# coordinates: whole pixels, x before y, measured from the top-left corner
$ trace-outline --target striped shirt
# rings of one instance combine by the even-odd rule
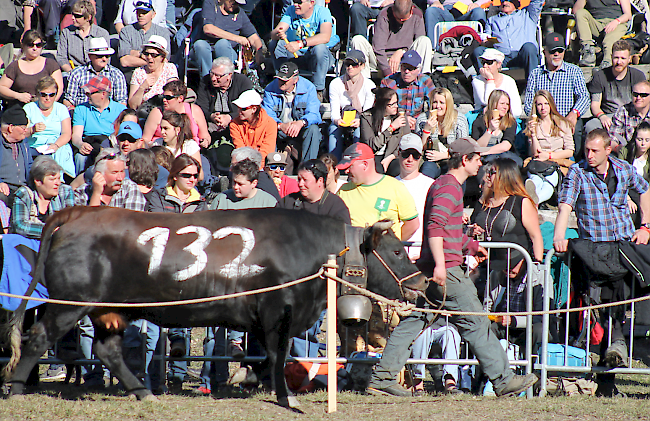
[[[108,64],[99,72],[95,72],[91,63],[86,65],[78,67],[71,71],[68,78],[68,85],[65,94],[65,98],[76,107],[82,103],[87,102],[88,98],[82,88],[86,84],[96,75],[102,75],[108,78],[112,82],[111,94],[110,98],[114,101],[125,105],[128,99],[128,94],[126,80],[124,74],[118,69]]]
[[[558,112],[563,116],[567,116],[572,110],[576,110],[580,115],[584,115],[590,104],[590,96],[586,86],[583,72],[578,66],[566,62],[562,62],[561,66],[554,72],[549,71],[545,64],[534,69],[529,76],[526,89],[524,108],[524,113],[530,115],[532,109],[535,93],[540,90],[546,90],[550,92],[554,99]]]
[[[453,175],[445,174],[437,179],[427,193],[426,203],[424,208],[423,233],[421,256],[417,263],[425,275],[430,276],[435,265],[429,243],[429,238],[436,237],[442,237],[446,268],[448,269],[462,264],[464,254],[475,254],[478,248],[478,242],[470,239],[463,233],[463,194],[461,185]]]

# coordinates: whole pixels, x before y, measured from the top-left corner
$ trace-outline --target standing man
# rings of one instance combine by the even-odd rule
[[[608,132],[611,139],[613,151],[616,151],[632,140],[634,131],[639,124],[644,121],[650,122],[650,82],[644,80],[632,86],[632,101],[618,108],[612,118],[612,123],[609,128]]]
[[[396,179],[402,182],[406,187],[413,198],[419,215],[424,215],[424,209],[427,193],[435,180],[419,172],[420,160],[423,154],[423,147],[421,138],[412,132],[402,137],[399,144],[398,156],[400,168],[400,174]],[[413,262],[420,257],[421,246],[408,246],[408,255]],[[418,228],[407,241],[412,242],[420,242],[422,239],[422,221],[421,220]]]
[[[496,38],[496,43],[492,46],[506,55],[502,65],[510,67],[521,67],[525,69],[527,78],[539,64],[539,51],[536,33],[544,0],[531,0],[529,5],[520,10],[520,0],[507,0],[501,2],[500,13],[487,19],[486,31],[492,38]],[[473,53],[474,64],[478,73],[481,67],[478,59],[490,44],[476,48]]]
[[[565,41],[563,36],[558,33],[552,33],[546,36],[544,49],[545,63],[534,69],[528,78],[525,96],[524,113],[530,115],[533,105],[533,100],[536,92],[543,89],[549,91],[555,100],[557,111],[569,121],[574,127],[574,137],[576,157],[580,155],[582,142],[582,122],[580,116],[585,114],[589,105],[589,95],[582,70],[577,66],[564,61],[565,49]]]
[[[487,255],[486,250],[478,245],[477,241],[471,240],[463,233],[463,196],[462,185],[470,176],[476,176],[481,165],[480,153],[489,149],[480,147],[473,139],[461,138],[449,145],[449,172],[437,179],[427,194],[425,209],[421,256],[417,263],[425,276],[432,276],[433,282],[426,292],[432,301],[440,302],[442,298],[442,286],[446,286],[446,298],[444,309],[454,311],[483,312],[483,307],[478,298],[476,288],[461,266],[465,254],[475,255],[482,261]],[[515,396],[533,385],[537,380],[536,374],[515,375],[509,367],[508,358],[498,339],[490,329],[490,321],[485,316],[451,316],[451,321],[471,348],[479,361],[484,372],[490,379],[498,396]],[[412,342],[426,326],[432,315],[415,312],[401,320],[389,338],[381,359],[374,370],[367,390],[373,394],[400,396],[411,396],[409,392],[397,384],[395,378],[404,365],[410,354],[408,350]]]
[[[346,205],[350,211],[351,225],[359,227],[369,226],[383,219],[390,219],[393,223],[392,228],[398,238],[405,240],[411,237],[419,226],[418,214],[412,197],[404,185],[392,177],[377,173],[375,169],[374,154],[372,150],[368,145],[359,142],[352,145],[345,150],[341,162],[337,165],[337,169],[346,171],[349,182],[342,186],[337,193]]]
[[[304,161],[317,158],[322,136],[319,125],[322,121],[320,113],[320,102],[317,96],[314,84],[299,75],[298,66],[293,62],[286,62],[280,66],[273,81],[265,89],[262,106],[268,115],[277,122],[278,134],[276,145],[278,152],[287,151],[290,155],[292,147],[302,148],[301,161]]]
[[[612,124],[612,117],[618,108],[632,102],[632,87],[638,83],[647,79],[640,70],[629,67],[631,59],[631,45],[625,40],[618,40],[613,45],[611,54],[612,66],[599,69],[594,71],[592,79],[588,86],[591,97],[591,111],[594,118],[585,124],[585,134],[597,128],[609,130]]]
[[[581,45],[581,58],[579,62],[579,66],[595,66],[596,62],[595,45],[594,39],[604,33],[602,44],[604,56],[601,68],[610,67],[609,57],[611,57],[613,44],[626,34],[628,26],[627,22],[632,19],[630,0],[577,0],[572,9],[575,14],[577,30]]]
[[[121,68],[128,74],[129,81],[131,73],[134,69],[145,65],[146,62],[141,55],[142,46],[147,43],[152,35],[162,36],[167,42],[167,46],[171,45],[170,40],[170,33],[167,28],[153,23],[153,20],[156,14],[150,1],[145,0],[136,2],[137,22],[124,26],[119,32],[119,47],[118,51]]]
[[[126,81],[123,73],[119,70],[110,64],[111,57],[115,51],[107,45],[105,38],[90,38],[88,56],[90,60],[88,64],[76,68],[70,73],[63,103],[71,112],[78,105],[89,100],[82,87],[88,83],[94,76],[101,75],[107,77],[111,82],[111,86],[110,98],[114,101],[126,105],[128,98],[128,91]]]
[[[405,114],[408,118],[411,130],[415,130],[415,120],[424,110],[424,103],[428,100],[430,93],[435,87],[430,77],[424,73],[421,65],[422,61],[420,56],[415,50],[410,50],[402,55],[399,67],[399,71],[384,78],[381,82],[381,86],[395,90],[398,95],[398,106],[399,110],[404,110]]]
[[[364,69],[363,76],[370,78],[370,71],[379,71],[383,78],[399,71],[401,61],[406,52],[410,50],[416,51],[421,59],[422,73],[431,73],[432,49],[431,41],[426,35],[423,13],[411,0],[395,0],[394,4],[385,8],[379,13],[374,28],[372,48],[365,36],[357,35],[351,39],[351,48],[362,51],[366,57],[367,65]]]
[[[334,58],[330,50],[340,41],[330,12],[328,8],[315,4],[315,0],[294,0],[292,5],[288,7],[279,24],[271,33],[271,38],[277,42],[273,55],[276,70],[284,62],[297,56],[297,61],[313,72],[313,83],[316,87],[319,101],[323,103],[326,73],[334,65]]]
[[[229,57],[233,63],[237,61],[238,54],[235,48],[239,45],[243,48],[250,48],[256,52],[256,59],[259,64],[263,58],[262,51],[263,43],[249,19],[246,13],[240,13],[240,5],[246,4],[246,0],[204,0],[202,10],[203,25],[201,39],[194,41],[193,51],[194,57],[198,63],[201,77],[206,76],[210,70],[214,52],[215,57]]]
[[[565,237],[570,213],[575,210],[577,221],[579,238],[595,242],[616,241],[631,241],[637,244],[647,244],[650,237],[650,196],[648,184],[631,164],[611,156],[610,138],[604,129],[596,129],[587,135],[585,143],[585,159],[571,166],[563,182],[558,199],[558,212],[554,233],[554,247],[557,252],[567,252],[568,241]],[[601,343],[601,360],[610,368],[626,365],[628,352],[621,326],[621,321],[625,313],[618,308],[614,311],[613,324],[609,330],[605,325],[605,332],[611,331],[611,345],[607,348],[608,338],[604,337]],[[640,193],[641,229],[635,230],[633,220],[628,208],[627,199],[630,188]],[[613,281],[601,284],[601,302],[623,300],[621,289]],[[597,393],[607,395],[616,394],[613,375],[598,375],[599,388]],[[604,318],[605,324],[609,320]]]

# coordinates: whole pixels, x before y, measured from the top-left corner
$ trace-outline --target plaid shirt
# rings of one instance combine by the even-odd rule
[[[632,138],[635,128],[644,120],[650,123],[650,112],[644,117],[641,116],[634,107],[632,103],[630,103],[623,106],[619,107],[612,118],[612,123],[608,131],[609,134],[612,139],[617,141],[621,146],[625,146]]]
[[[407,115],[417,118],[424,108],[424,102],[428,100],[430,93],[435,87],[430,77],[423,74],[419,74],[416,79],[411,84],[407,84],[402,80],[400,71],[382,79],[381,86],[390,88],[396,91],[398,95],[398,106],[400,110],[405,110]]]
[[[108,78],[112,82],[111,98],[115,101],[126,105],[128,98],[128,92],[125,77],[120,70],[109,64],[98,73],[93,70],[91,63],[75,68],[69,75],[67,89],[65,93],[65,99],[72,103],[75,107],[80,104],[89,101],[82,87],[90,81],[95,75],[102,75]]]
[[[121,208],[138,211],[145,211],[146,205],[146,199],[140,190],[137,184],[128,179],[123,179],[121,187],[113,196],[107,206],[112,207]],[[92,183],[86,183],[74,191],[76,205],[87,206],[92,193]]]
[[[45,225],[38,217],[39,214],[36,201],[34,200],[36,193],[27,186],[22,186],[16,191],[11,213],[10,232],[21,235],[28,238],[40,239]],[[75,205],[74,192],[70,186],[63,184],[59,187],[59,194],[51,200],[46,213],[50,215],[67,207],[71,207]]]
[[[630,188],[642,194],[649,190],[649,185],[636,171],[632,165],[622,160],[609,156],[609,170],[614,170],[617,180],[617,186],[615,192],[610,199],[606,183],[589,167],[586,160],[571,166],[563,182],[558,201],[570,205],[576,212],[578,227],[578,233],[580,238],[596,242],[607,241],[630,240],[635,232],[633,221],[628,208],[626,199]]]
[[[563,116],[567,116],[574,109],[581,115],[585,114],[590,104],[590,96],[586,86],[583,72],[578,66],[566,62],[562,62],[561,67],[554,72],[550,72],[547,68],[545,64],[534,69],[529,76],[528,79],[525,98],[524,111],[527,115],[530,115],[534,97],[536,92],[543,89],[550,92],[555,101],[558,112]]]

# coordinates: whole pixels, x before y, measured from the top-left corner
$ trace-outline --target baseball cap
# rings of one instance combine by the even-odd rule
[[[135,4],[135,9],[138,10],[150,11],[154,9],[153,7],[152,0],[138,0]]]
[[[370,147],[366,144],[361,142],[356,142],[350,146],[344,151],[343,156],[340,162],[336,167],[337,169],[342,170],[349,168],[352,162],[362,160],[374,159],[374,153]]]
[[[499,271],[514,268],[524,257],[518,250],[510,249],[497,249],[491,251],[490,260],[490,269],[492,270]]]
[[[450,153],[454,153],[462,155],[467,155],[471,153],[484,153],[490,150],[490,147],[481,147],[474,139],[468,138],[460,138],[448,145],[448,149]]]
[[[26,113],[22,106],[16,105],[4,111],[1,118],[1,122],[5,124],[17,126],[21,126],[28,125],[29,123]]]
[[[422,155],[423,150],[422,139],[414,133],[408,133],[400,138],[399,148],[402,152],[408,149],[413,149],[417,151]]]
[[[269,154],[268,154],[266,158],[266,165],[286,165],[286,158],[287,158],[286,154],[278,152],[274,152]]]
[[[413,50],[409,50],[402,56],[400,64],[406,64],[410,65],[414,67],[419,67],[422,61],[420,56],[417,52]]]
[[[251,89],[241,93],[239,97],[235,100],[231,102],[242,110],[250,106],[255,105],[260,105],[262,101],[261,97],[255,90]]]
[[[495,60],[501,63],[503,62],[505,57],[504,53],[501,52],[496,49],[492,48],[488,48],[481,54],[480,59],[489,60]]]
[[[90,81],[86,84],[81,87],[86,93],[91,94],[97,92],[107,92],[111,90],[112,84],[110,80],[106,77],[102,75],[97,75],[90,79]]]
[[[109,47],[105,38],[100,37],[98,38],[91,38],[89,42],[88,54],[103,55],[110,55],[114,54],[115,50]]]
[[[282,64],[276,73],[275,77],[283,80],[287,80],[294,76],[298,74],[299,70],[297,65],[293,62],[288,61]]]
[[[346,53],[346,55],[344,61],[350,61],[354,63],[355,65],[364,64],[366,63],[366,58],[362,51],[356,50],[351,50]]]
[[[565,41],[563,36],[556,32],[548,34],[545,38],[545,49],[551,51],[559,48],[566,49]]]
[[[147,48],[154,48],[162,52],[167,53],[167,46],[168,48],[167,40],[163,37],[159,35],[152,35],[146,43],[142,45],[141,51],[143,51]]]
[[[143,134],[141,127],[136,122],[125,121],[120,125],[117,137],[120,141],[123,135],[127,135],[134,139],[141,139]]]

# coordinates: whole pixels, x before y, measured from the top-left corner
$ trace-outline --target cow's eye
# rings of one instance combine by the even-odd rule
[[[396,256],[400,256],[402,254],[401,251],[402,250],[395,250],[394,253]]]

